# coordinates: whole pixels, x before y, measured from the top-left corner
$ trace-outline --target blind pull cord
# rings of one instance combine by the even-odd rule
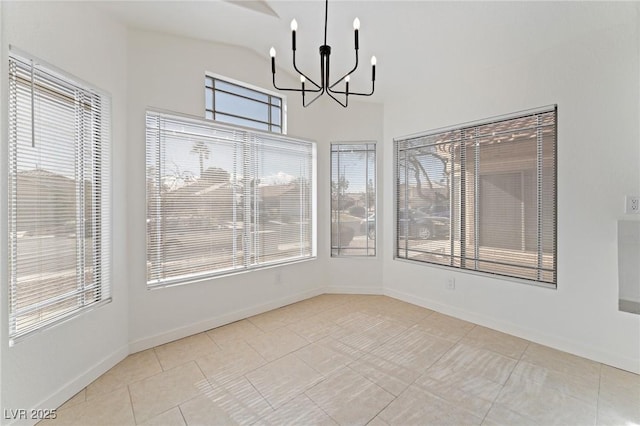
[[[34,72],[35,65],[33,59],[31,61],[30,59],[31,67],[31,124],[32,148],[35,148],[35,91],[35,85],[34,81],[35,71]]]

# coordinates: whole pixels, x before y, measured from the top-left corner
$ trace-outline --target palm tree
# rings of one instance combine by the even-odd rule
[[[204,160],[209,158],[210,150],[206,144],[202,141],[198,141],[194,143],[190,153],[199,155],[199,159],[200,177],[202,177],[204,170]]]

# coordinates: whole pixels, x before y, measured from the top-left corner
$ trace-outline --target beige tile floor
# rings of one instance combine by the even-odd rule
[[[384,296],[323,295],[212,330],[131,355],[61,406],[53,423],[84,425],[223,425],[244,424],[267,425],[611,425],[640,425],[640,376],[498,332]]]

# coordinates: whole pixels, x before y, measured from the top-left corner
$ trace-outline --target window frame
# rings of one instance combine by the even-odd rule
[[[330,218],[330,236],[329,240],[330,252],[330,257],[335,258],[376,258],[378,255],[378,184],[378,161],[377,142],[370,140],[368,141],[356,141],[346,142],[348,141],[332,142],[330,145],[330,154],[329,158],[330,168],[329,178],[330,196],[329,210]],[[333,147],[339,147],[341,146],[364,146],[363,151],[370,155],[373,153],[373,171],[374,199],[373,206],[376,217],[373,225],[375,236],[373,240],[374,244],[372,249],[368,245],[370,239],[367,231],[365,234],[367,240],[367,246],[363,248],[364,254],[347,254],[341,252],[349,247],[341,247],[341,245],[334,247],[333,240],[333,226],[335,222],[333,220],[333,198],[332,191],[334,166],[333,168],[333,155],[342,151],[339,150],[335,151]],[[368,220],[369,214],[367,210],[364,218],[368,232],[369,222]],[[369,170],[368,163],[365,163],[365,176],[369,176]],[[365,182],[365,192],[368,196],[367,190],[368,182]],[[373,254],[367,254],[369,250],[373,250]],[[370,145],[374,149],[369,149]],[[361,248],[351,248],[355,250]],[[337,249],[337,253],[333,252]]]
[[[49,318],[38,320],[21,331],[17,328],[18,317],[26,312],[16,312],[12,295],[19,284],[16,270],[19,261],[17,252],[18,234],[17,221],[19,217],[16,209],[20,198],[17,193],[20,140],[18,134],[19,125],[17,121],[12,124],[9,119],[8,150],[8,241],[9,296],[8,323],[9,346],[13,345],[33,335],[75,318],[111,302],[113,245],[111,231],[111,183],[112,175],[111,148],[112,144],[111,129],[111,97],[108,93],[81,79],[10,45],[7,60],[16,62],[24,70],[31,73],[27,82],[23,77],[14,77],[25,80],[20,83],[24,87],[36,87],[58,101],[74,104],[76,111],[81,111],[83,126],[78,126],[78,112],[75,116],[74,129],[80,136],[90,131],[91,138],[80,142],[74,140],[74,167],[81,165],[80,177],[84,180],[85,171],[91,174],[91,194],[87,197],[85,185],[75,184],[76,197],[83,203],[75,208],[76,223],[74,236],[77,246],[82,248],[83,253],[87,245],[86,231],[91,228],[91,252],[93,259],[99,263],[93,264],[94,272],[92,282],[87,281],[87,265],[76,257],[75,270],[76,282],[83,283],[69,296],[54,295],[25,310],[39,312],[41,308],[59,301],[76,299],[76,305],[62,314],[56,314]],[[6,110],[9,117],[19,114],[19,107],[13,108],[13,103],[10,99]],[[35,128],[33,112],[35,107],[33,97],[29,109],[31,116],[31,133]],[[87,300],[83,294],[87,291],[95,291],[95,300]],[[95,151],[84,153],[87,142]],[[91,205],[88,222],[86,207],[88,201]],[[61,90],[74,92],[73,99]],[[9,66],[9,78],[11,82],[13,70]],[[33,82],[36,74],[41,83]],[[11,86],[7,92],[12,96]],[[87,116],[90,123],[86,129]],[[88,158],[91,166],[87,167]],[[85,258],[86,253],[80,257]]]
[[[204,108],[204,118],[208,120],[212,120],[222,124],[227,125],[246,128],[254,130],[286,135],[287,133],[287,109],[286,96],[274,91],[269,90],[244,82],[217,74],[212,72],[206,71],[204,89],[205,89]],[[224,93],[228,93],[234,96],[238,96],[255,102],[268,105],[269,113],[269,121],[264,121],[256,120],[250,117],[232,114],[215,110],[215,97],[216,89],[215,84],[216,80],[235,86],[262,94],[268,96],[269,102],[263,102],[230,92],[222,91]],[[266,124],[268,129],[261,129],[257,127],[239,125],[216,119],[216,113],[232,116],[243,120],[258,123]],[[271,107],[279,107],[272,102],[272,98],[280,99],[280,124],[273,123],[271,119]],[[207,103],[207,91],[211,91],[213,104],[211,108]],[[213,79],[213,84],[211,88],[207,86],[207,79]],[[274,127],[280,127],[280,132],[271,130]],[[212,113],[212,118],[207,118],[208,113]]]
[[[545,106],[473,121],[451,126],[443,127],[395,138],[393,140],[393,177],[394,181],[393,194],[393,232],[394,242],[392,259],[413,264],[422,264],[451,271],[457,271],[481,276],[501,279],[546,288],[557,289],[558,283],[558,216],[557,212],[558,200],[558,108],[557,103]],[[423,138],[450,132],[479,127],[536,115],[541,115],[547,113],[553,113],[553,166],[553,207],[552,211],[553,217],[553,230],[551,234],[553,238],[552,248],[553,252],[553,282],[543,281],[494,272],[484,271],[462,266],[449,265],[421,260],[417,260],[400,256],[398,220],[399,187],[400,183],[399,174],[399,144],[413,139]],[[451,235],[454,226],[450,226],[449,242],[454,245]],[[536,181],[536,191],[539,196],[538,190],[542,184]],[[535,157],[540,158],[543,154],[538,150]],[[536,217],[537,222],[541,220],[539,211]],[[539,245],[542,238],[539,234],[537,242]],[[525,170],[518,169],[522,174]],[[483,173],[477,172],[479,177]],[[476,249],[479,244],[475,244]],[[450,199],[450,203],[454,202]]]
[[[246,273],[263,269],[313,260],[317,259],[317,145],[315,141],[298,138],[293,138],[282,134],[266,132],[227,124],[179,113],[150,108],[146,110],[146,121],[152,116],[170,120],[175,119],[198,126],[202,126],[212,130],[216,129],[241,135],[237,141],[243,140],[244,151],[252,151],[253,139],[251,135],[258,137],[262,136],[268,139],[278,138],[290,142],[298,142],[309,146],[311,162],[310,167],[310,186],[311,193],[308,198],[310,204],[309,209],[310,244],[308,255],[259,263],[246,263],[246,256],[244,266],[232,268],[224,268],[210,269],[206,271],[170,277],[149,279],[149,273],[145,274],[147,288],[151,290],[194,283],[212,279]],[[252,247],[259,243],[255,236],[251,236],[250,228],[243,228],[236,237],[247,245]],[[145,130],[147,164],[149,160],[148,146],[149,142],[148,130]],[[147,242],[145,246],[147,255],[145,259],[149,259],[149,233],[147,229]],[[259,215],[258,210],[252,210],[250,204],[242,209],[249,209],[252,215]],[[145,190],[148,209],[149,206],[149,187]],[[257,203],[253,205],[254,209],[259,209],[261,205]],[[248,256],[253,257],[256,253],[250,252]],[[149,129],[147,124],[144,129]],[[235,243],[232,250],[236,249]],[[300,230],[301,234],[306,233]],[[149,214],[147,209],[147,218]]]

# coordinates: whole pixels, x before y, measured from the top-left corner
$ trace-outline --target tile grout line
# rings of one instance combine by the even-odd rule
[[[131,393],[128,383],[126,387],[127,388],[127,392],[129,397],[129,401],[131,406],[131,409],[135,425],[138,425],[138,420],[137,422],[135,411]]]
[[[308,395],[307,396],[306,389],[301,395],[303,395],[310,400],[312,404],[320,409],[327,417],[333,421],[338,425],[340,425],[340,423],[328,413],[325,411],[323,407],[318,404]]]
[[[208,332],[213,330],[216,328],[212,328],[203,332],[202,333],[208,337],[218,349],[218,350],[222,350],[222,347],[217,343],[213,337],[208,334]]]
[[[230,391],[225,385],[237,380],[244,379],[258,394],[271,409],[275,411],[267,399],[254,387],[252,382],[243,375],[239,376],[222,382],[219,382],[213,379],[215,383],[213,383],[205,376],[206,381],[210,387],[210,391],[203,395],[211,402],[217,406],[218,406],[216,402],[213,398],[213,394],[215,390],[218,390],[226,396],[228,396],[238,403],[252,415],[258,419],[250,424],[254,424],[265,416],[260,416],[251,406]],[[192,401],[200,396],[197,395],[185,402]],[[181,408],[179,407],[182,412]]]
[[[598,386],[598,391],[596,401],[596,410],[595,414],[594,425],[598,424],[599,413],[600,407],[600,397],[601,391],[602,377],[603,365],[604,364],[600,363]]]
[[[484,423],[489,413],[490,413],[504,389],[504,388],[509,381],[514,371],[521,362],[524,355],[529,347],[531,342],[527,340],[524,340],[528,343],[520,355],[514,367],[509,374],[503,385],[501,384],[500,390],[492,401],[490,406],[483,418],[481,424]]]
[[[426,369],[424,373],[417,378],[414,383],[421,377],[427,374],[427,370],[433,366],[443,358],[446,354],[450,352],[459,345],[463,345],[463,343],[459,343],[464,339],[462,338],[466,337],[474,328],[478,326],[474,324],[474,326],[451,346],[451,348],[444,353]],[[486,417],[490,411],[493,406],[495,399],[491,401],[491,405],[483,417],[480,423],[481,425],[485,421]],[[445,401],[448,401],[440,396],[434,394],[434,396]],[[501,392],[504,386],[502,383],[500,391]],[[510,376],[513,370],[512,370],[509,375]],[[470,412],[472,415],[476,414]],[[495,397],[498,398],[499,394]],[[506,383],[509,378],[507,378]],[[515,365],[514,368],[515,370]]]
[[[405,369],[419,373],[398,395],[394,395],[394,394],[388,391],[387,392],[393,396],[393,399],[374,415],[367,423],[367,425],[372,422],[375,418],[379,416],[381,412],[385,410],[389,406],[408,390],[411,386],[415,384],[417,380],[426,373],[420,373],[415,370],[403,366],[399,364],[392,360],[388,360],[384,360]],[[371,353],[370,353],[368,354],[378,358],[379,357]],[[387,422],[381,419],[382,421]]]
[[[348,363],[347,365],[342,366],[341,369],[345,368],[358,375],[371,384],[381,389],[393,397],[390,402],[373,416],[366,424],[368,424],[374,418],[383,410],[396,399],[396,396],[389,392],[381,386],[371,380],[350,367]],[[334,421],[339,425],[342,424],[330,415],[305,392],[310,389],[323,382],[321,382],[319,382],[313,386],[303,392],[305,396],[309,399]],[[340,371],[340,369],[334,371],[331,375],[336,372]],[[324,381],[328,379],[327,376]]]
[[[273,411],[271,412],[276,412],[277,410],[266,397],[266,396],[261,393],[259,389],[256,388],[256,387],[250,379],[245,375],[240,376],[245,379],[249,384],[260,396],[269,406]],[[264,416],[259,416],[259,420],[260,419],[264,418]],[[287,400],[285,403],[288,402]]]
[[[311,386],[312,387],[324,381],[327,377],[323,373],[319,371],[303,359],[298,355],[295,353],[299,351],[295,351],[295,352],[290,353],[299,360],[318,374],[324,378],[320,381],[316,383]],[[306,392],[306,388],[304,392],[302,393]],[[299,348],[302,349],[304,348]]]
[[[188,423],[186,418],[183,412],[182,413],[182,409],[179,404],[178,406],[178,410],[183,420],[184,424],[188,426]]]

